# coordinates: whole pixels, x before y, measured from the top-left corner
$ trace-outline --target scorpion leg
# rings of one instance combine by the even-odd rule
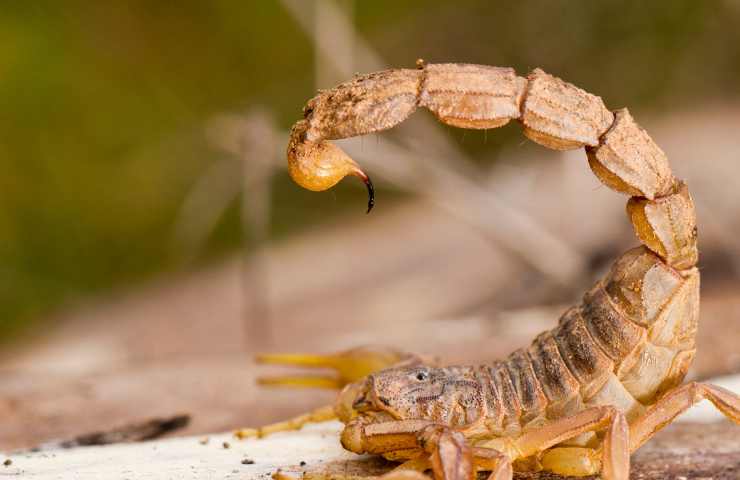
[[[382,455],[391,460],[410,459],[380,478],[387,480],[404,480],[429,479],[422,473],[431,468],[431,459],[425,453],[421,444],[424,443],[423,435],[427,428],[438,427],[428,420],[403,420],[378,423],[366,423],[360,418],[355,418],[347,423],[341,435],[341,444],[345,449],[358,453],[365,453]]]
[[[415,471],[421,473],[425,472],[431,468],[430,462],[428,458],[424,456],[408,460],[396,467],[391,473],[395,471]]]
[[[544,468],[558,474],[570,474],[583,471],[583,465],[593,465],[593,452],[589,449],[557,448],[547,451],[549,448],[586,432],[605,431],[601,454],[602,467],[601,472],[603,480],[627,480],[629,476],[629,430],[627,422],[623,414],[612,406],[602,406],[588,409],[569,417],[557,420],[524,434],[515,441],[518,456],[524,458],[544,452],[541,459]]]
[[[427,420],[404,420],[376,423],[364,424],[360,418],[348,423],[342,434],[342,445],[348,450],[359,453],[381,454],[390,459],[400,458],[413,458],[383,478],[395,480],[406,478],[407,472],[421,472],[431,467],[436,480],[473,480],[478,464],[481,470],[491,470],[495,472],[494,480],[510,480],[504,476],[511,468],[507,465],[508,459],[489,449],[475,449],[471,448],[462,432],[454,430],[446,426],[432,423]]]
[[[476,447],[472,449],[476,471],[491,471],[490,475],[488,476],[488,480],[511,480],[513,475],[513,471],[510,458],[506,455],[496,450],[488,448]]]
[[[490,472],[487,480],[511,480],[513,473],[510,458],[496,449],[477,447],[471,448],[468,443],[463,433],[443,426],[431,425],[423,430],[419,437],[420,442],[424,448],[430,455],[429,460],[436,480],[469,480],[476,477],[477,472],[482,471]]]
[[[646,411],[644,415],[634,421],[630,428],[630,451],[634,452],[662,428],[670,423],[679,415],[701,400],[708,400],[727,417],[735,423],[740,424],[740,396],[721,387],[697,382],[692,382],[676,388],[666,394]]]
[[[327,405],[316,409],[310,412],[296,416],[290,419],[256,428],[242,428],[235,431],[233,435],[239,439],[244,439],[253,437],[260,438],[275,433],[286,431],[298,430],[308,423],[326,422],[337,418],[332,405]]]
[[[475,472],[491,472],[488,476],[487,480],[512,480],[513,472],[510,459],[504,454],[496,450],[487,448],[473,447],[472,454],[473,465]],[[423,457],[408,461],[381,477],[382,480],[428,480],[428,477],[422,473],[432,468],[431,461],[429,458]]]
[[[429,478],[421,472],[411,469],[403,469],[397,468],[379,477],[378,476],[378,480],[429,480]]]
[[[448,428],[432,425],[423,430],[420,434],[419,440],[423,447],[430,455],[430,462],[435,480],[472,480],[476,474],[473,459],[473,451],[462,433]]]

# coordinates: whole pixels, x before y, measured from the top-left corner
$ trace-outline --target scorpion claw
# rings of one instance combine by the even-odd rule
[[[256,358],[257,363],[299,366],[316,367],[330,367],[334,365],[335,361],[335,355],[325,355],[294,353],[278,353],[276,354],[258,354]]]
[[[336,375],[307,375],[291,375],[267,376],[258,378],[258,383],[262,385],[294,387],[303,388],[319,388],[338,389],[342,388],[343,384],[340,377]],[[261,354],[256,357],[257,363],[266,364],[283,365],[313,368],[336,368],[338,358],[334,355],[292,354]]]
[[[266,386],[276,386],[306,388],[312,388],[333,389],[331,390],[341,389],[343,385],[338,378],[329,375],[325,376],[321,375],[307,375],[303,376],[297,375],[294,376],[287,375],[283,376],[266,376],[258,378],[258,384]]]
[[[257,363],[312,368],[322,368],[334,370],[335,374],[317,375],[313,374],[275,376],[261,377],[258,382],[264,385],[296,387],[311,387],[340,389],[346,385],[357,381],[374,372],[403,363],[418,363],[422,361],[418,357],[389,348],[365,346],[356,348],[333,354],[318,355],[314,354],[263,354],[256,357]]]

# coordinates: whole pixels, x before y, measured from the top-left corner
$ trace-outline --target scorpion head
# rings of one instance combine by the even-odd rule
[[[371,375],[360,381],[345,387],[338,400],[335,410],[346,426],[342,435],[342,442],[346,449],[360,453],[372,450],[364,432],[367,425],[400,420],[418,420],[420,425],[439,424],[455,427],[472,423],[485,415],[485,400],[481,383],[478,379],[475,367],[457,367],[435,368],[423,366],[412,366],[387,369]]]

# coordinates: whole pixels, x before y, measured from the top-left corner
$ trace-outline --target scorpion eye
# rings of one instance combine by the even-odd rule
[[[416,379],[419,381],[424,381],[428,379],[429,375],[426,371],[421,371],[416,374]]]

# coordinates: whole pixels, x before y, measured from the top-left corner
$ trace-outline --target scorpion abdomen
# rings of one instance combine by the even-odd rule
[[[644,410],[643,406],[653,403],[664,391],[681,382],[693,357],[695,335],[698,317],[698,270],[679,271],[666,264],[654,253],[642,246],[624,253],[615,263],[611,271],[586,294],[581,305],[570,309],[563,314],[557,327],[538,336],[527,349],[518,349],[503,361],[494,363],[490,368],[491,381],[500,401],[497,408],[488,407],[490,420],[501,430],[515,417],[522,427],[578,411],[586,406],[614,405],[632,417]]]

